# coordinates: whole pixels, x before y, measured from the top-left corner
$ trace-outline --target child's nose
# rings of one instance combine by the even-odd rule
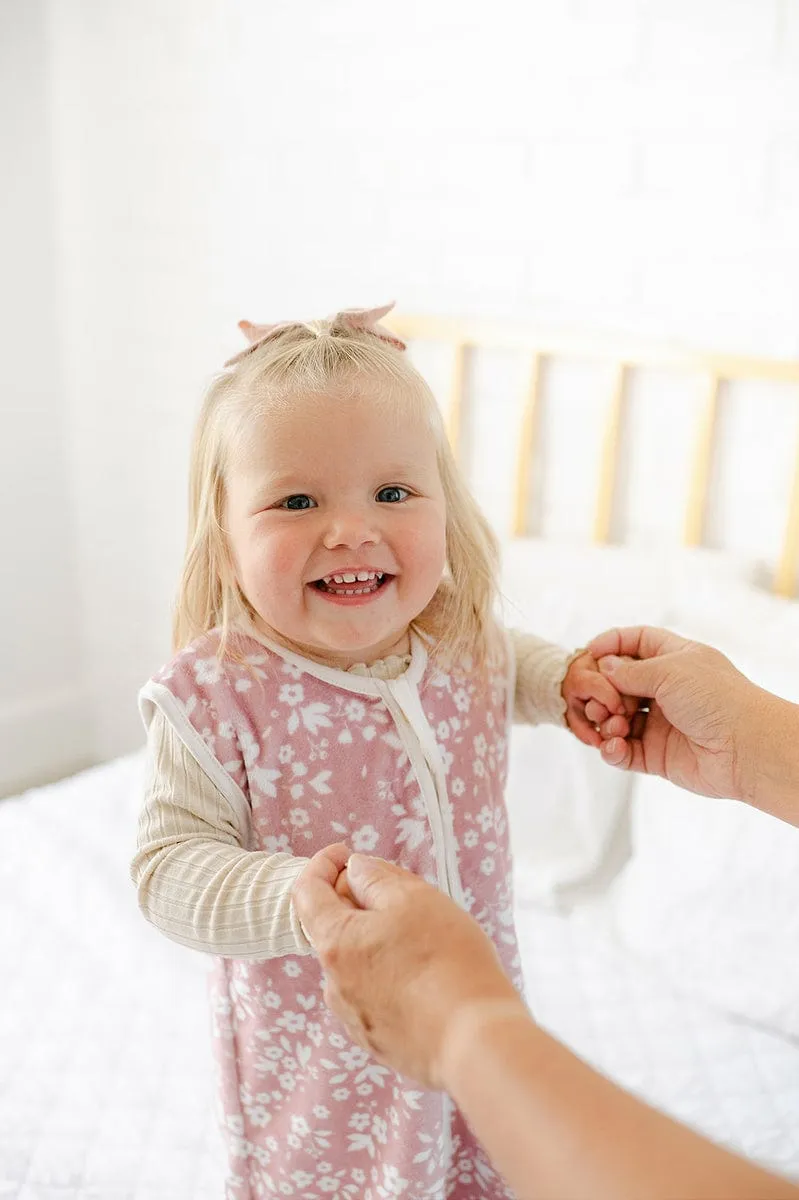
[[[352,549],[356,549],[363,545],[374,544],[381,539],[376,523],[369,514],[352,509],[333,513],[323,540],[326,548],[331,549],[342,546]]]

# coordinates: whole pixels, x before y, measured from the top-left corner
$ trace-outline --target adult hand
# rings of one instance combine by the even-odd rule
[[[349,890],[360,908],[338,894],[329,864],[349,854],[345,847],[336,845],[313,858],[295,886],[294,899],[298,914],[326,973],[325,1000],[343,1022],[352,1038],[383,1062],[431,1087],[444,1087],[445,1059],[451,1041],[464,1029],[470,1013],[507,1005],[510,1014],[526,1015],[522,1001],[501,967],[493,946],[474,920],[442,893],[397,866],[358,855],[350,857],[346,871]]]
[[[682,788],[713,797],[742,798],[747,740],[746,732],[759,698],[766,695],[735,668],[723,654],[708,646],[687,640],[665,630],[648,627],[635,627],[608,631],[592,641],[589,648],[598,661],[600,669],[620,692],[654,701],[640,731],[634,727],[629,738],[611,737],[601,745],[602,756],[610,765],[663,776]]]

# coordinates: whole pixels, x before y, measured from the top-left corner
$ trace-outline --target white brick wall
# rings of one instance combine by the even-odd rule
[[[397,7],[358,0],[171,0],[49,0],[49,34],[40,29],[39,64],[48,65],[55,159],[48,165],[45,137],[36,143],[40,169],[54,171],[57,189],[54,217],[64,384],[51,376],[46,394],[67,423],[88,676],[97,718],[96,754],[113,754],[140,739],[132,693],[167,650],[168,608],[182,547],[187,436],[203,383],[237,341],[235,320],[312,313],[396,297],[404,309],[540,317],[550,322],[628,329],[740,350],[799,355],[799,0],[497,0],[489,6],[453,0],[411,0]],[[12,127],[36,83],[22,75],[4,118]],[[0,10],[5,24],[20,22],[22,6],[9,2]],[[38,209],[30,205],[26,235],[34,244]],[[36,276],[47,293],[51,262]],[[7,303],[18,283],[3,279]],[[24,431],[14,443],[34,451]]]

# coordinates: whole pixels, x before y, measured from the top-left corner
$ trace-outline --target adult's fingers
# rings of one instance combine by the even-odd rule
[[[688,644],[687,640],[668,630],[651,626],[635,626],[611,629],[593,639],[587,648],[596,660],[608,655],[621,656],[629,656],[640,659],[647,659],[660,655],[677,651]]]
[[[667,660],[656,658],[633,660],[609,655],[601,657],[598,661],[599,669],[619,691],[631,696],[642,698],[651,698],[656,696],[660,685],[667,679],[672,666]]]
[[[335,845],[317,853],[311,860],[295,884],[293,890],[294,905],[300,921],[312,943],[317,946],[341,928],[341,923],[352,910],[352,905],[337,894],[335,884],[341,870],[345,867],[351,852],[345,845]]]
[[[351,892],[361,908],[380,910],[388,908],[406,899],[410,891],[428,886],[416,876],[395,865],[379,859],[359,854],[355,854],[350,857],[347,867],[347,876]]]
[[[616,713],[620,714],[624,712],[624,702],[616,689],[606,678],[591,671],[590,677],[585,684],[585,693],[579,697],[583,700],[593,700],[604,706],[610,713]]]

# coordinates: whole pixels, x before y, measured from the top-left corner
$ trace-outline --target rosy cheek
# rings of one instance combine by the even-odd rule
[[[288,578],[290,574],[298,569],[302,555],[302,539],[294,532],[286,530],[272,533],[264,542],[263,549],[263,557],[269,564],[270,569],[280,573]]]

